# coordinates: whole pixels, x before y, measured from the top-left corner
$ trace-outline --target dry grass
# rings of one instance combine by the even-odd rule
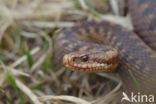
[[[131,25],[127,18],[121,16],[123,13],[122,8],[124,4],[118,5],[117,1],[123,2],[123,0],[92,0],[92,2],[89,0],[11,0],[0,0],[0,70],[0,104],[44,104],[42,103],[49,104],[107,104],[110,102],[115,102],[114,98],[119,94],[118,90],[121,88],[122,84],[120,80],[116,79],[117,76],[104,74],[88,74],[73,72],[67,70],[63,67],[59,67],[58,69],[54,63],[53,54],[53,44],[52,37],[57,30],[63,27],[69,27],[73,26],[76,22],[88,20],[101,20],[106,19],[111,21],[116,22],[130,29],[132,29]],[[108,15],[112,13],[116,16]]]

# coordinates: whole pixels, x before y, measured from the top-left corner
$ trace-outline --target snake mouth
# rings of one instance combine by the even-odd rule
[[[64,55],[63,59],[63,63],[65,67],[70,68],[72,70],[82,71],[87,72],[114,72],[116,68],[117,67],[119,62],[118,53],[116,50],[105,52],[102,51],[98,52],[85,52],[81,53],[77,52],[71,53]]]

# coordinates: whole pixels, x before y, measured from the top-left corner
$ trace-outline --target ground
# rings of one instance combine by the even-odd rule
[[[77,23],[83,22],[89,20],[95,20],[100,21],[105,19],[119,23],[127,28],[132,29],[131,25],[127,22],[126,11],[126,7],[123,0],[58,0],[11,0],[0,0],[0,67],[0,104],[67,104],[105,104],[109,102],[113,102],[114,96],[118,94],[117,90],[121,87],[121,81],[117,79],[114,75],[74,72],[67,69],[58,64],[56,66],[53,52],[53,37],[57,31],[64,27],[70,27]]]

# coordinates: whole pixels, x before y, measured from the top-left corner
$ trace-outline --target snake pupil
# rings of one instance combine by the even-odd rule
[[[85,55],[80,57],[82,60],[83,61],[85,62],[88,61],[89,58],[88,55]]]

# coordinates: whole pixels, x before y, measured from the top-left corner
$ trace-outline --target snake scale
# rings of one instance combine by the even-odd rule
[[[55,41],[56,41],[55,50],[57,50],[56,54],[57,58],[63,60],[64,65],[74,70],[82,71],[87,72],[114,72],[119,73],[122,79],[125,90],[123,91],[129,92],[133,91],[134,92],[139,92],[156,95],[156,52],[155,54],[156,48],[156,0],[128,0],[128,6],[134,27],[134,31],[130,31],[114,23],[106,21],[97,22],[93,21],[87,21],[76,25],[70,28],[66,28],[61,30],[57,35]]]

